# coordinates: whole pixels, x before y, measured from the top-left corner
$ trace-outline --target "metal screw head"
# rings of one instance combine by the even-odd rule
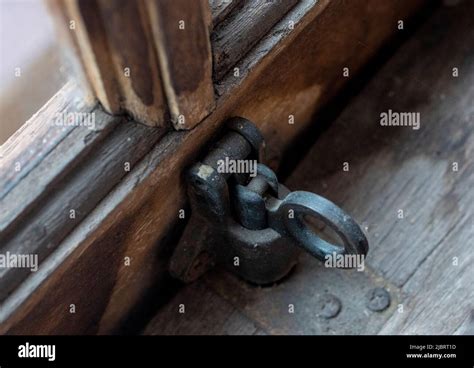
[[[339,299],[333,295],[331,294],[328,294],[324,295],[319,305],[319,311],[318,315],[326,319],[330,319],[336,317],[339,313],[341,309],[341,303]]]
[[[383,288],[375,288],[370,290],[367,296],[367,307],[371,310],[377,312],[381,312],[388,308],[390,305],[391,300],[389,292]]]

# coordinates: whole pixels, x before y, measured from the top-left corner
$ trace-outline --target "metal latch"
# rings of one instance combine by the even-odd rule
[[[332,202],[313,193],[302,191],[291,191],[279,182],[274,172],[262,163],[264,143],[261,133],[254,124],[243,118],[232,118],[227,123],[228,131],[203,160],[193,165],[187,172],[188,193],[192,212],[190,220],[171,259],[170,271],[173,276],[185,282],[192,282],[216,264],[221,264],[249,282],[262,285],[272,283],[284,277],[297,262],[298,255],[302,249],[323,262],[329,256],[344,254],[359,254],[365,256],[368,250],[367,239],[357,223],[347,214]],[[306,221],[308,216],[320,220],[338,235],[341,244],[332,244],[316,234]]]

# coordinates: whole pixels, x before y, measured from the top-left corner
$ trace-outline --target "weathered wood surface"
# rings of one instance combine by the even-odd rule
[[[85,104],[75,84],[69,83],[37,114],[28,121],[20,132],[9,140],[5,146],[5,154],[2,160],[2,180],[5,186],[5,194],[0,201],[2,209],[0,216],[0,247],[2,254],[9,252],[13,254],[37,254],[40,262],[58,246],[62,240],[133,167],[164,133],[164,129],[154,129],[132,122],[126,124],[123,118],[111,116],[103,112],[99,106]],[[31,272],[27,269],[4,268],[0,269],[0,300],[4,300],[9,294]],[[17,162],[22,166],[17,171]]]
[[[22,254],[37,254],[40,262],[56,248],[66,236],[133,167],[163,134],[165,130],[154,128],[112,117],[97,109],[92,112],[97,118],[97,130],[93,133],[86,127],[78,127],[58,146],[56,150],[40,163],[32,175],[41,181],[41,174],[61,169],[39,196],[33,198],[26,204],[22,213],[14,219],[16,223],[0,235],[2,253],[6,252]],[[30,271],[26,269],[7,269],[0,270],[0,300],[4,299],[25,277]],[[1,204],[10,204],[4,208],[14,210],[15,197],[26,191],[31,183],[30,179],[22,185],[18,185]],[[59,163],[65,163],[67,167],[61,167]]]
[[[244,0],[209,0],[209,5],[210,3],[213,25],[214,27],[225,19],[230,13],[232,11],[238,8],[244,4]]]
[[[371,249],[367,260],[370,267],[378,274],[401,289],[405,297],[401,301],[405,308],[403,313],[396,312],[380,333],[404,333],[445,334],[454,333],[461,323],[474,308],[473,265],[472,241],[474,234],[473,192],[470,186],[474,179],[474,66],[474,53],[471,46],[474,41],[474,23],[470,15],[474,10],[473,3],[463,2],[454,8],[442,7],[432,18],[396,55],[338,118],[334,126],[320,138],[288,182],[291,188],[298,186],[325,195],[345,208],[367,227]],[[400,112],[420,112],[420,130],[409,127],[380,127],[380,114],[389,109]],[[343,172],[343,162],[348,162],[350,170]],[[453,68],[459,68],[459,77],[453,76]],[[453,265],[454,257],[458,257],[458,266]],[[403,219],[399,218],[399,210],[403,210]]]
[[[170,1],[154,0],[145,2],[154,39],[154,44],[158,54],[162,78],[172,122],[176,130],[190,129],[202,121],[215,107],[214,89],[212,79],[212,60],[210,40],[210,31],[212,27],[212,21],[210,8],[208,0],[176,0]]]
[[[163,93],[158,59],[148,17],[148,10],[142,1],[106,0],[49,0],[50,7],[55,15],[60,30],[79,60],[86,78],[85,84],[90,85],[94,94],[109,113],[118,114],[127,112],[138,121],[149,125],[164,126],[166,122],[166,101]]]
[[[144,334],[172,335],[176,334],[197,335],[201,334],[234,335],[251,335],[261,332],[255,324],[241,313],[236,310],[231,304],[225,301],[202,283],[197,283],[187,288],[163,308],[148,325]]]
[[[53,123],[64,114],[75,113],[89,112],[95,104],[93,100],[82,93],[73,82],[67,84],[56,94],[34,115],[2,145],[0,147],[0,168],[2,175],[0,178],[0,199],[4,198],[18,183],[23,178],[61,142],[75,127],[74,125],[57,125]]]
[[[474,288],[473,284],[474,194],[471,188],[474,178],[474,52],[471,46],[474,42],[473,3],[463,2],[452,8],[441,8],[392,58],[317,140],[312,142],[313,146],[286,182],[290,188],[308,190],[325,196],[344,208],[366,227],[370,245],[366,273],[327,270],[305,254],[294,273],[283,284],[268,288],[254,288],[226,273],[214,272],[201,281],[254,323],[270,333],[308,334],[357,333],[404,334],[473,334]],[[420,112],[420,130],[409,127],[385,127],[380,125],[380,114],[388,109],[400,112]],[[380,314],[366,310],[366,289],[371,283],[391,290],[391,308]],[[317,316],[323,293],[327,290],[342,301],[341,314],[324,325]],[[160,311],[145,332],[158,334],[163,325],[172,326],[177,317],[173,313]],[[186,291],[173,298],[198,309],[201,299],[181,297]],[[193,332],[206,333],[191,324],[188,330],[180,328],[179,333]],[[294,303],[295,313],[289,315],[287,305]],[[459,77],[452,76],[454,67],[459,68]],[[345,161],[349,164],[349,171],[343,171]],[[405,212],[403,218],[398,217],[400,208]],[[458,163],[458,171],[453,170],[453,163]],[[202,313],[213,309],[208,304]],[[198,288],[193,284],[185,288]],[[223,303],[216,298],[215,304]]]
[[[463,322],[458,328],[455,333],[455,335],[474,335],[474,310],[472,310],[470,314],[467,316]]]
[[[297,0],[274,1],[260,0],[245,1],[242,6],[227,15],[226,19],[219,23],[212,35],[211,39],[213,52],[214,68],[214,78],[219,81],[225,74],[233,66],[289,11],[297,2]],[[291,29],[290,22],[286,26]]]
[[[326,268],[318,261],[304,254],[301,261],[287,278],[281,283],[268,287],[256,287],[248,284],[227,272],[218,270],[207,275],[201,282],[216,293],[227,302],[232,304],[238,313],[242,313],[253,323],[258,326],[267,334],[300,334],[304,335],[321,334],[374,334],[380,329],[395,310],[400,298],[398,289],[370,271],[361,272],[354,270],[338,270]],[[389,308],[382,312],[374,312],[367,307],[370,293],[374,288],[384,288],[391,293],[391,303]],[[333,308],[333,303],[340,303],[340,310],[334,318],[327,318],[326,313]],[[190,304],[196,308],[200,307],[200,298],[181,302]],[[165,320],[170,320],[174,316],[170,313],[162,316]],[[168,325],[173,325],[173,321],[167,321]],[[160,326],[156,320],[154,326]]]
[[[77,90],[69,83],[54,97],[47,103],[47,109],[60,111],[54,114],[45,114],[41,112],[32,117],[22,128],[19,132],[18,139],[13,138],[17,143],[10,142],[20,149],[18,155],[11,151],[6,153],[2,160],[2,185],[7,179],[11,183],[4,186],[4,194],[0,199],[2,206],[5,210],[0,213],[0,232],[2,236],[13,231],[14,226],[25,220],[25,215],[42,199],[51,191],[61,174],[68,171],[85,155],[95,142],[99,141],[114,128],[118,120],[102,113],[92,105],[77,108],[73,98],[68,101],[58,100],[58,96],[71,96],[70,89]],[[23,130],[34,130],[32,135],[23,133]],[[45,133],[36,135],[41,129]],[[69,148],[60,152],[58,148]],[[16,170],[18,161],[20,163],[19,170]],[[77,124],[88,124],[81,127]]]
[[[342,76],[342,67],[349,66],[353,75],[380,47],[396,31],[396,20],[406,18],[420,8],[424,1],[381,2],[377,1],[354,1],[349,3],[306,0],[296,5],[278,24],[287,24],[291,20],[295,21],[294,30],[284,32],[277,26],[256,47],[260,53],[256,60],[252,53],[243,59],[240,79],[225,79],[220,86],[222,91],[215,111],[193,130],[186,132],[174,132],[167,134],[66,238],[56,250],[42,263],[38,272],[28,278],[0,307],[0,331],[6,333],[109,333],[116,330],[133,312],[136,305],[151,293],[157,293],[161,275],[166,271],[169,249],[174,245],[168,235],[178,220],[178,211],[185,206],[185,192],[181,173],[196,157],[227,117],[241,115],[255,122],[262,130],[268,143],[270,162],[276,167],[283,151],[312,120],[313,114],[339,90],[348,79]],[[76,313],[71,315],[68,308],[71,303],[76,303]],[[295,115],[295,125],[288,124],[289,115]],[[130,257],[130,265],[125,264],[124,257]],[[353,41],[359,38],[363,43]]]

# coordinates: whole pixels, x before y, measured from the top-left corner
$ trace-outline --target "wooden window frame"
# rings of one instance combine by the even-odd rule
[[[424,5],[425,0],[388,2],[369,1],[303,0],[293,6],[282,18],[251,45],[235,66],[239,71],[239,78],[227,70],[214,84],[215,102],[212,111],[189,131],[172,131],[167,126],[151,127],[136,123],[125,116],[111,116],[100,105],[73,82],[68,83],[2,147],[0,167],[2,174],[0,181],[1,204],[0,235],[2,250],[40,253],[42,259],[39,271],[27,275],[19,273],[0,279],[3,301],[0,305],[0,333],[17,334],[81,333],[111,333],[117,331],[134,309],[163,279],[167,266],[167,235],[179,222],[178,211],[186,205],[185,187],[181,173],[191,164],[227,118],[238,115],[257,123],[267,140],[267,158],[272,168],[277,168],[283,153],[313,120],[315,113],[337,93],[349,78],[342,77],[342,67],[348,67],[353,75],[395,33],[397,19],[407,19]],[[65,127],[49,124],[56,115],[71,113],[96,113],[94,130],[84,126]],[[78,311],[73,317],[66,314],[70,304],[76,304]],[[214,21],[224,30],[224,16],[216,15]],[[70,209],[75,209],[76,217],[72,220],[68,215]],[[124,265],[123,258],[130,257],[130,266]],[[125,162],[130,162],[130,172],[123,168]],[[289,124],[289,115],[294,115],[294,124]]]

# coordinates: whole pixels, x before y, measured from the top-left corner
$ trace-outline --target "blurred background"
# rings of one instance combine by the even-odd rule
[[[0,144],[2,144],[59,90],[66,80],[55,39],[53,23],[47,10],[46,4],[41,0],[0,0],[0,115],[2,119],[0,125]]]

